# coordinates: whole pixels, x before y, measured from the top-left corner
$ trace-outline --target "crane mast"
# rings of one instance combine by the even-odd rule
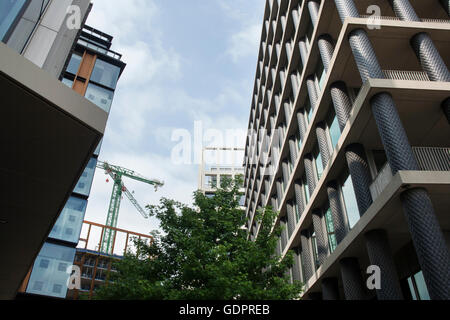
[[[113,188],[108,211],[106,226],[116,228],[121,201],[123,193],[127,197],[137,210],[144,218],[148,218],[148,215],[125,186],[123,182],[122,178],[125,177],[151,185],[153,185],[156,192],[158,187],[162,187],[164,183],[156,179],[149,179],[131,170],[119,166],[111,165],[106,162],[98,161],[97,168],[105,170],[105,174],[109,175],[113,181]],[[101,246],[99,249],[100,252],[112,255],[116,232],[109,228],[105,228],[102,237]]]

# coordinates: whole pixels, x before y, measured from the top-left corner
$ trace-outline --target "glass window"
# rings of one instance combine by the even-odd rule
[[[426,284],[423,276],[423,272],[421,271],[414,275],[414,281],[415,279],[418,295],[420,298],[420,300],[430,300],[430,298]]]
[[[79,237],[81,230],[87,204],[86,200],[74,197],[70,197],[61,213],[50,234],[49,238],[66,241],[73,243],[78,243]],[[72,234],[70,234],[70,229],[72,230]]]
[[[339,125],[338,120],[333,110],[332,112],[332,116],[331,116],[329,121],[328,122],[329,133],[331,142],[333,149],[335,149],[341,135],[341,133]]]
[[[305,197],[305,205],[308,204],[308,203],[310,199],[309,189],[308,187],[306,175],[303,175],[302,182],[302,186],[304,191]]]
[[[318,256],[318,249],[316,236],[315,232],[314,232],[311,237],[312,246],[313,252],[313,256],[315,265],[315,269],[318,269],[316,268],[320,267]]]
[[[324,169],[321,157],[321,154],[316,145],[316,147],[314,152],[315,164],[317,176],[317,178],[319,181],[323,173]]]
[[[45,243],[35,261],[26,292],[29,293],[55,297],[65,298],[67,290],[67,281],[69,277],[69,273],[66,273],[67,269],[62,270],[62,265],[66,265],[69,266],[73,264],[76,249],[49,243]],[[43,261],[47,261],[47,268],[40,268],[41,262]]]
[[[73,53],[70,60],[68,65],[66,71],[75,75],[77,74],[78,70],[82,60],[82,56],[77,53]]]
[[[423,272],[421,271],[406,279],[410,290],[411,295],[413,300],[430,300],[430,298],[426,284],[423,276]]]
[[[120,72],[120,68],[111,64],[100,59],[97,59],[90,80],[98,83],[113,89],[115,89],[118,79]]]
[[[325,219],[328,236],[328,238],[330,250],[331,253],[334,252],[337,246],[337,242],[335,234],[334,224],[333,222],[331,209],[329,208],[326,213],[325,215]]]
[[[19,13],[24,6],[27,0],[2,0],[0,3],[0,40],[3,40],[6,34],[16,19]]]
[[[74,192],[79,194],[82,195],[87,196],[89,195],[94,175],[97,162],[96,158],[91,158],[82,175],[79,180],[79,181],[74,190]]]
[[[309,94],[306,98],[305,113],[305,119],[307,126],[311,121],[312,116],[313,112],[313,109],[312,109],[309,97]]]
[[[62,80],[63,81],[61,82],[70,88],[72,88],[73,84],[73,80],[67,78],[63,78]]]
[[[318,64],[316,68],[316,74],[317,84],[322,91],[326,76],[326,73],[322,62],[321,59],[319,59]]]
[[[349,227],[351,229],[353,228],[355,224],[359,221],[360,217],[353,186],[352,181],[350,176],[349,174],[345,182],[342,186],[342,190],[346,209]]]
[[[103,142],[103,138],[102,138],[97,147],[95,151],[94,150],[94,155],[99,156],[101,149],[102,144]]]
[[[92,102],[108,113],[109,113],[111,106],[114,94],[112,90],[105,89],[92,83],[89,83],[86,92],[85,97]]]

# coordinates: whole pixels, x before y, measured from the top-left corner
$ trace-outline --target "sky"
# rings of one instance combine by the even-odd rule
[[[134,170],[147,177],[165,181],[165,186],[155,192],[152,186],[124,178],[124,183],[142,206],[158,203],[161,197],[170,198],[188,204],[192,204],[192,194],[198,187],[198,165],[194,160],[195,143],[194,126],[203,128],[203,134],[209,130],[217,130],[224,135],[231,129],[241,133],[227,146],[244,147],[246,130],[248,125],[265,1],[261,0],[93,0],[93,7],[86,24],[114,36],[112,50],[123,54],[122,60],[127,64],[118,84],[99,159]],[[102,170],[96,170],[85,219],[97,223],[105,224],[112,188],[112,184]],[[145,234],[159,228],[156,218],[144,219],[125,197],[121,203],[117,227]],[[191,161],[181,164],[174,162],[173,149],[182,141],[175,133],[190,132],[192,149]],[[205,136],[203,145],[217,145],[225,143]]]

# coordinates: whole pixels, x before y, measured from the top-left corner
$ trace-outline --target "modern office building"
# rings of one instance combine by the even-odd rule
[[[106,112],[61,83],[58,79],[80,30],[67,23],[69,7],[76,4],[81,24],[92,6],[88,0],[18,0],[14,1],[6,0],[0,2],[0,90],[2,98],[1,118],[2,122],[1,129],[2,145],[8,155],[0,159],[0,186],[1,190],[0,213],[0,248],[2,255],[0,266],[0,299],[13,299],[57,219],[64,207],[103,135],[108,116]],[[43,251],[52,249],[46,246]]]
[[[283,257],[289,249],[295,252],[294,264],[289,272],[291,279],[302,281],[306,285],[301,299],[346,300],[450,299],[450,72],[450,32],[449,1],[395,0],[270,0],[266,2],[249,125],[250,132],[246,143],[245,181],[249,239],[256,239],[260,227],[255,220],[255,214],[259,208],[272,205],[279,213],[276,223],[284,227],[279,241],[278,252]],[[380,286],[370,277],[380,275]],[[374,20],[373,12],[381,14]]]
[[[67,293],[66,283],[69,276],[67,268],[72,266],[83,222],[100,150],[101,142],[97,147],[54,226],[38,256],[24,286],[27,294],[36,294],[60,298],[65,298]],[[125,67],[125,63],[121,61],[121,55],[111,50],[113,37],[91,27],[84,25],[68,59],[60,79],[66,85],[96,105],[109,114],[118,80]]]
[[[212,196],[220,185],[223,178],[233,179],[239,176],[244,176],[244,168],[242,164],[244,152],[243,148],[211,147],[207,147],[202,149],[201,163],[199,169],[198,189],[206,195],[208,196]],[[244,202],[244,198],[242,198],[241,203],[243,206]],[[245,192],[244,188],[241,188],[242,193]]]

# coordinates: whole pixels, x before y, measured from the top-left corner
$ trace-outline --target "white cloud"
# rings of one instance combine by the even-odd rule
[[[230,46],[227,52],[232,58],[233,62],[237,62],[241,59],[249,56],[253,56],[257,57],[258,53],[258,47],[260,38],[261,30],[261,24],[254,24],[245,27],[237,33],[233,34],[230,40]]]

